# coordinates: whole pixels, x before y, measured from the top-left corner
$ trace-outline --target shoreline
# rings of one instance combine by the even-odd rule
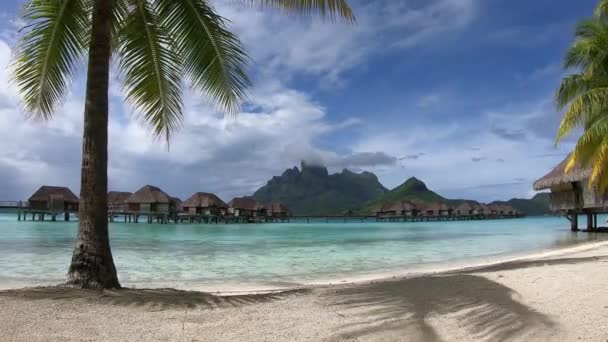
[[[238,292],[220,294],[160,288],[156,289],[88,290],[54,287],[21,289],[0,291],[0,331],[6,339],[14,342],[87,341],[256,341],[282,342],[327,341],[458,341],[605,341],[608,336],[608,322],[602,319],[608,312],[608,298],[605,293],[608,276],[608,242],[596,242],[502,259],[480,265],[415,276],[413,275],[330,285],[313,285],[296,290],[258,294]]]
[[[544,260],[567,255],[591,251],[608,246],[608,240],[597,242],[583,242],[572,245],[539,250],[471,258],[454,262],[444,262],[412,265],[401,267],[395,270],[322,278],[309,281],[295,281],[259,282],[244,283],[238,282],[207,283],[179,282],[147,282],[145,286],[141,286],[141,283],[122,282],[123,288],[130,289],[169,289],[181,291],[192,291],[213,294],[219,296],[253,295],[266,294],[321,288],[328,288],[343,285],[358,285],[430,276],[435,276],[453,274],[482,272],[488,268],[494,268],[517,262],[531,262]],[[35,281],[31,282],[23,281],[0,281],[0,291],[34,288],[54,287],[62,282],[60,280],[53,282]]]

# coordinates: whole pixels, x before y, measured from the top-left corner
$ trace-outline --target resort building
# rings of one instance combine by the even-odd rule
[[[438,206],[438,215],[441,216],[451,216],[453,212],[453,208],[452,208],[448,205],[444,203],[440,203]]]
[[[578,232],[578,214],[585,214],[587,217],[587,229],[592,230],[597,228],[597,213],[604,213],[608,211],[608,197],[606,193],[599,193],[595,187],[590,187],[588,181],[591,174],[591,168],[577,165],[567,172],[565,172],[568,161],[568,156],[552,170],[543,177],[536,181],[533,186],[535,191],[547,190],[551,190],[550,199],[550,209],[556,213],[565,215],[571,221],[571,229]]]
[[[461,216],[469,216],[474,215],[474,210],[473,206],[469,203],[468,202],[464,202],[455,207],[455,214]]]
[[[168,214],[170,210],[171,197],[159,188],[151,185],[146,185],[130,196],[126,199],[128,210],[130,211],[140,213],[155,213]]]
[[[491,204],[487,206],[486,216],[487,215],[498,216],[500,212],[500,209],[498,205],[494,204]]]
[[[423,209],[421,211],[423,216],[438,216],[439,214],[440,208],[440,204],[438,203],[431,203],[422,206]]]
[[[49,186],[41,186],[28,200],[30,210],[35,210],[57,212],[78,212],[79,201],[78,197],[67,187]]]
[[[375,213],[377,217],[415,216],[418,214],[418,210],[415,204],[411,202],[407,201],[400,201],[402,202],[388,203],[383,205],[376,209]]]
[[[232,215],[236,217],[263,217],[267,215],[267,211],[266,207],[258,202],[254,199],[250,197],[240,197],[232,199],[229,203],[229,207],[228,212]]]
[[[181,204],[184,213],[192,215],[217,216],[224,216],[227,212],[229,206],[217,196],[215,194],[202,192],[197,192],[183,202]]]
[[[268,217],[273,218],[287,218],[291,217],[291,212],[284,204],[277,202],[272,202],[264,205],[266,209],[267,215]]]
[[[132,194],[131,192],[127,192],[110,191],[108,194],[108,210],[110,213],[114,212],[118,212],[122,213],[128,211],[128,207],[127,200]]]
[[[182,206],[183,201],[177,197],[171,197],[170,200],[170,212],[175,214],[183,212],[183,204]]]

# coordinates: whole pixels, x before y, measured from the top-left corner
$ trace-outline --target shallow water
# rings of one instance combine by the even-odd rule
[[[161,225],[112,223],[110,227],[111,243],[120,281],[126,286],[157,286],[190,287],[197,285],[228,284],[269,284],[310,282],[320,279],[330,279],[347,275],[359,275],[392,271],[425,264],[464,261],[475,258],[538,251],[608,238],[607,234],[570,233],[567,219],[556,217],[542,217],[504,220],[448,222],[402,223],[355,222],[228,225]],[[77,222],[17,222],[15,214],[0,214],[0,283],[27,284],[53,284],[63,281],[70,259],[77,227]],[[606,221],[604,216],[598,222]]]

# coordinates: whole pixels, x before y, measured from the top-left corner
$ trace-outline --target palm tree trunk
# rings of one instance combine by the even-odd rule
[[[68,276],[67,285],[80,288],[120,288],[110,248],[108,230],[107,203],[108,108],[109,69],[111,50],[111,38],[112,0],[96,0],[94,5],[87,77],[82,158],[80,203],[79,212],[79,228]]]

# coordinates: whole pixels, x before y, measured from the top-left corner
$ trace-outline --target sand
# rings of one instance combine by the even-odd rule
[[[275,293],[222,296],[193,291],[132,289],[117,291],[89,291],[55,288],[20,289],[0,291],[0,341],[346,341],[608,341],[608,245],[602,244],[545,256],[431,275],[329,286],[318,286]]]

